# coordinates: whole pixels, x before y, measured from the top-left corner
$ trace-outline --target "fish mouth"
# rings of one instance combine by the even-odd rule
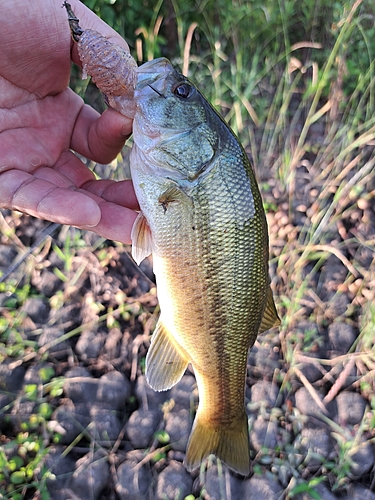
[[[154,83],[156,84],[164,80],[170,73],[175,71],[169,60],[165,58],[160,58],[153,60],[149,61],[143,64],[137,68],[137,82],[135,90],[140,91],[146,87],[151,85]],[[158,87],[157,90],[162,91]]]

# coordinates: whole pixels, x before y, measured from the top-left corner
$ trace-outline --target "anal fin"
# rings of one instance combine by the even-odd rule
[[[171,335],[162,323],[162,319],[160,318],[151,339],[151,345],[146,358],[146,377],[151,387],[156,391],[162,391],[167,390],[174,386],[182,377],[188,365],[188,360],[181,351],[173,340]]]
[[[277,312],[272,293],[270,286],[268,289],[267,301],[265,309],[259,330],[259,334],[273,327],[279,326],[281,322]]]

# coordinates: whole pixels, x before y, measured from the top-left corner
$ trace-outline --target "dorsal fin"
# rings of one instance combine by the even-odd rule
[[[266,307],[264,312],[259,330],[259,334],[273,327],[280,326],[281,322],[277,312],[272,293],[270,286],[268,290]]]

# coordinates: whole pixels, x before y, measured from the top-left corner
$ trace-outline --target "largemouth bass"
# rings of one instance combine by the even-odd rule
[[[279,323],[270,287],[268,268],[268,237],[266,219],[256,179],[246,154],[232,131],[192,82],[175,70],[167,59],[163,58],[148,62],[138,68],[125,56],[118,55],[117,70],[125,82],[113,77],[113,68],[103,73],[103,57],[100,51],[101,35],[88,30],[77,35],[73,28],[73,36],[78,41],[81,57],[99,88],[104,89],[109,105],[134,119],[133,132],[134,143],[130,158],[133,183],[141,209],[132,231],[132,253],[137,264],[152,253],[161,313],[146,360],[146,375],[149,383],[157,392],[169,389],[181,379],[189,363],[193,366],[199,393],[199,404],[187,448],[185,463],[188,470],[196,468],[212,452],[233,470],[246,476],[250,470],[250,457],[247,416],[245,411],[244,396],[248,352],[259,333]],[[103,39],[107,59],[109,41]],[[100,71],[96,72],[96,64],[100,65]],[[122,51],[117,46],[114,54]],[[130,91],[129,82],[135,83]]]

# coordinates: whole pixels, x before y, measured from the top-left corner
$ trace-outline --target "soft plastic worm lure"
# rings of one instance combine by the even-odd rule
[[[137,80],[137,64],[133,57],[126,51],[103,36],[98,32],[94,30],[88,29],[83,30],[79,24],[79,20],[75,15],[69,3],[65,1],[62,6],[67,9],[69,23],[72,37],[77,44],[79,56],[82,62],[83,79],[90,75],[97,86],[105,95],[110,106],[111,104],[111,97],[117,97],[122,96],[130,100],[133,98],[134,90]]]

